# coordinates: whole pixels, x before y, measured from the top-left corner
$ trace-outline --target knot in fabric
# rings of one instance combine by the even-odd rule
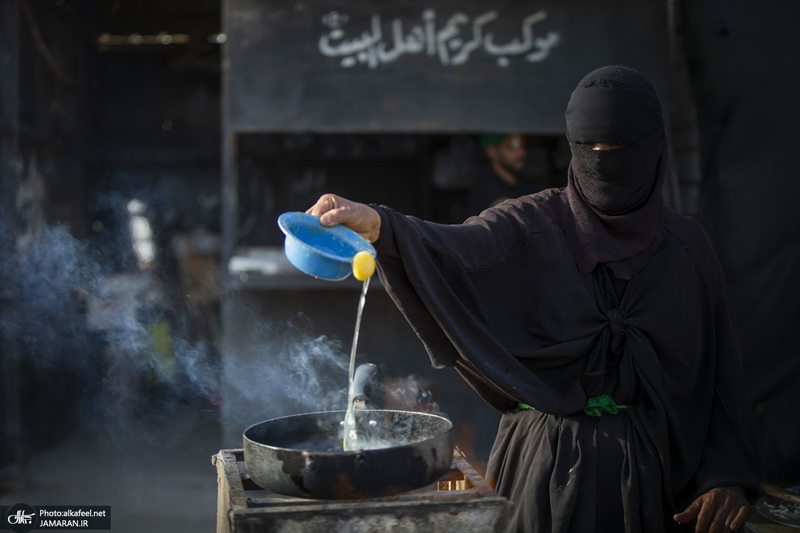
[[[612,322],[611,324],[610,322],[610,330],[612,334],[616,337],[620,337],[624,336],[625,332],[625,328],[621,324],[617,324]]]
[[[615,337],[619,337],[624,336],[625,332],[625,328],[623,324],[624,320],[624,314],[622,310],[618,309],[612,309],[608,311],[607,310],[606,315],[609,321],[609,325],[611,332]]]
[[[612,397],[606,394],[600,396],[589,398],[586,406],[583,411],[587,416],[600,417],[604,411],[609,414],[617,414],[621,410],[630,408],[630,405],[616,404]]]

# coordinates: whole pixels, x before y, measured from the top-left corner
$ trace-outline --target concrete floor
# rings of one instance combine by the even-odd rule
[[[0,491],[0,506],[26,502],[31,505],[111,505],[112,532],[214,532],[216,516],[216,474],[210,458],[221,448],[218,416],[213,413],[196,413],[184,408],[154,421],[144,417],[124,428],[104,429],[81,428],[56,447],[36,455],[10,479],[4,479]]]

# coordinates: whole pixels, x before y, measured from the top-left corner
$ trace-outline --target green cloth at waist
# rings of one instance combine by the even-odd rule
[[[618,404],[610,396],[605,394],[603,395],[590,398],[589,397],[587,405],[583,410],[586,415],[596,417],[600,417],[604,411],[609,414],[616,414],[621,410],[632,408],[632,405]],[[524,403],[519,403],[518,407],[522,409],[535,410],[534,407]]]

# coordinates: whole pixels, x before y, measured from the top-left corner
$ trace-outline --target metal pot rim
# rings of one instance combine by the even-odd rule
[[[366,453],[379,452],[383,450],[395,450],[414,447],[426,442],[434,440],[452,431],[453,427],[452,421],[445,417],[429,413],[400,410],[374,409],[367,409],[359,412],[368,413],[385,413],[402,414],[444,420],[448,425],[446,430],[431,438],[390,447],[364,450],[326,452],[303,450],[266,444],[252,439],[247,435],[252,429],[263,424],[304,417],[311,417],[315,415],[329,415],[340,412],[343,420],[346,410],[325,411],[288,415],[266,420],[253,424],[245,429],[242,434],[244,440],[254,446],[277,451],[285,451],[317,456],[331,455],[340,456],[356,455]]]

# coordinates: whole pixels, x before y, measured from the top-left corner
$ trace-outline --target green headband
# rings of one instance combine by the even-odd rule
[[[492,134],[483,134],[479,136],[479,144],[484,150],[490,147],[499,145],[509,134],[507,133],[494,133]]]

